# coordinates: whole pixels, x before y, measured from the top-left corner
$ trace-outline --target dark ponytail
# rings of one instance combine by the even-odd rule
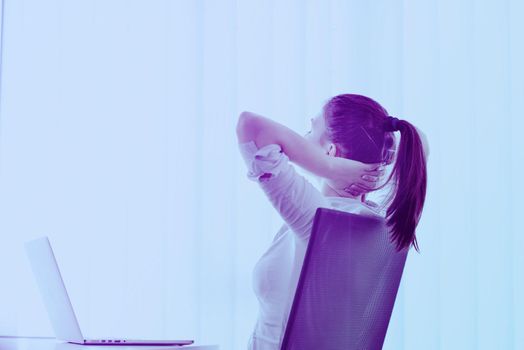
[[[426,170],[426,158],[421,138],[416,128],[408,122],[389,116],[387,111],[378,103],[366,96],[353,94],[342,94],[332,98],[324,105],[323,110],[326,123],[327,138],[337,145],[343,157],[366,163],[379,163],[390,164],[396,159],[389,179],[381,186],[377,190],[384,187],[389,181],[393,181],[394,189],[384,205],[388,207],[386,213],[386,222],[391,232],[391,239],[399,251],[412,245],[419,251],[415,230],[421,216],[425,198],[427,177]],[[395,131],[400,131],[400,143],[395,152]]]
[[[421,139],[415,127],[405,120],[397,120],[397,128],[400,132],[400,141],[396,155],[396,160],[390,178],[395,182],[395,190],[390,198],[390,204],[387,210],[386,217],[386,221],[391,230],[391,236],[398,250],[408,247],[412,244],[418,253],[419,250],[415,230],[420,218],[425,200],[427,179],[426,166],[426,157]]]

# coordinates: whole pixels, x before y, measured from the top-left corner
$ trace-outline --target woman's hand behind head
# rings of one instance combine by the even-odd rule
[[[329,179],[331,184],[341,189],[354,196],[358,196],[365,193],[372,191],[378,188],[385,172],[384,167],[381,163],[368,164],[340,157],[331,157],[331,175]]]

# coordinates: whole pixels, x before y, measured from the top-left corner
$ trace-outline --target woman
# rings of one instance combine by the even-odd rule
[[[384,215],[391,232],[391,240],[398,250],[407,249],[412,245],[418,250],[415,232],[423,207],[426,189],[426,168],[427,146],[424,135],[407,121],[390,117],[385,109],[372,99],[361,95],[343,94],[331,98],[324,106],[321,113],[312,120],[311,131],[303,137],[286,127],[261,116],[247,112],[241,113],[237,126],[237,134],[241,153],[248,167],[248,178],[258,183],[285,222],[268,249],[256,264],[254,271],[254,290],[259,302],[259,316],[247,348],[255,350],[276,350],[280,347],[309,238],[315,213],[318,207],[332,208],[362,215]],[[387,183],[391,184],[392,190],[388,199],[381,207],[364,199],[366,193],[381,188]],[[322,178],[323,182],[321,193],[293,169],[289,161]],[[382,186],[377,185],[385,170],[383,166],[394,163],[391,174]],[[400,143],[395,153],[395,131],[400,131]]]

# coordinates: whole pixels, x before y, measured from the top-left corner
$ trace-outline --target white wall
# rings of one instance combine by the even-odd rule
[[[523,4],[517,0],[343,1],[127,1],[5,0],[1,82],[0,133],[0,334],[52,335],[21,245],[26,239],[49,235],[83,329],[88,335],[164,338],[194,338],[204,343],[219,343],[223,349],[244,349],[255,320],[258,305],[251,288],[251,268],[270,243],[281,221],[256,185],[250,182],[236,147],[234,127],[238,113],[246,109],[268,116],[302,132],[327,98],[345,92],[361,93],[379,100],[391,114],[411,121],[426,132],[431,148],[427,202],[418,231],[421,254],[410,253],[384,349],[515,349],[524,348],[524,243],[518,219],[522,209],[523,131],[524,75]]]

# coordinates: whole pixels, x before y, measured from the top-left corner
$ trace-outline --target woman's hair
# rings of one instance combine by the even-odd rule
[[[342,157],[366,163],[380,163],[391,164],[396,159],[392,172],[385,184],[378,188],[384,187],[389,181],[393,180],[394,188],[386,202],[389,206],[386,212],[386,222],[391,231],[391,236],[398,250],[408,247],[412,244],[419,251],[415,230],[420,218],[425,198],[427,177],[426,172],[426,160],[421,139],[415,127],[407,121],[390,117],[387,112],[379,103],[365,96],[353,94],[342,94],[332,98],[324,105],[323,109],[326,125],[326,137],[336,145]],[[400,134],[400,140],[397,153],[395,150],[395,140],[394,130],[398,130]]]

